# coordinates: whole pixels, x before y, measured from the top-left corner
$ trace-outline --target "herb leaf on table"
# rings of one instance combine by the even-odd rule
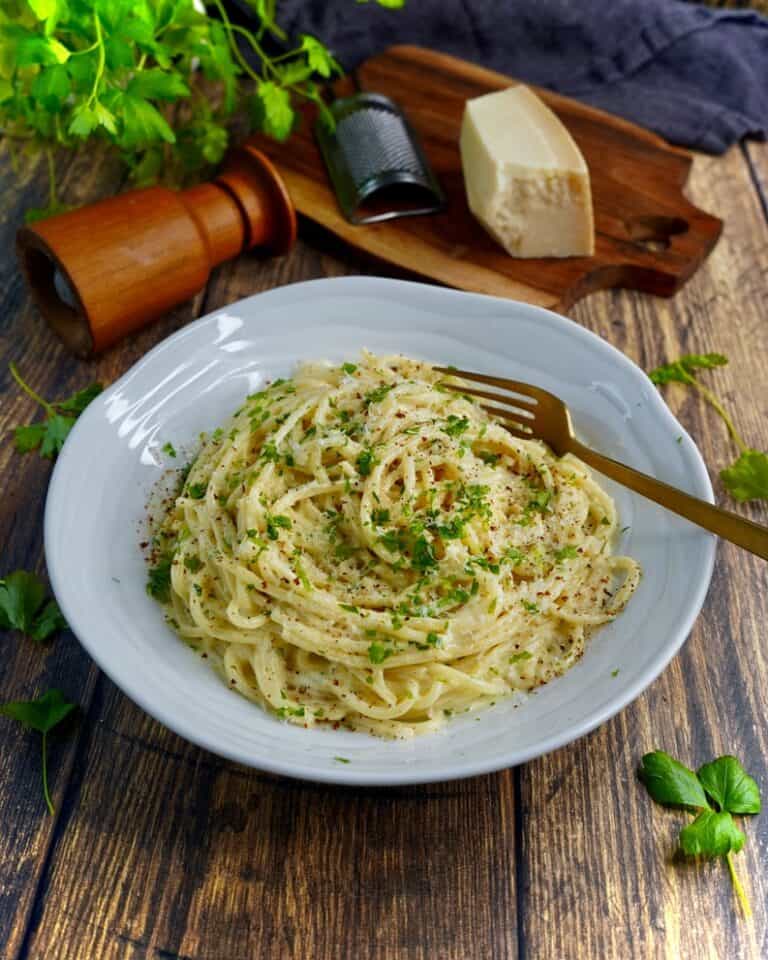
[[[674,382],[692,387],[699,392],[723,420],[733,441],[741,453],[736,461],[728,467],[720,471],[720,477],[727,491],[738,501],[758,499],[768,499],[768,454],[748,447],[729,415],[716,395],[698,380],[695,372],[725,365],[728,361],[724,355],[716,353],[686,355],[651,370],[648,375],[652,382],[658,386]]]
[[[47,764],[47,734],[60,723],[76,708],[76,704],[67,701],[59,689],[50,689],[36,700],[11,702],[0,705],[0,714],[16,720],[26,728],[40,732],[42,736],[42,771],[43,793],[50,814],[53,815],[54,809],[48,787]]]
[[[737,758],[729,755],[722,756],[703,766],[695,773],[662,750],[643,755],[638,774],[653,799],[663,806],[682,807],[695,811],[698,816],[680,831],[679,846],[684,856],[710,858],[725,857],[735,892],[745,915],[749,916],[751,912],[748,901],[735,870],[732,855],[744,848],[745,836],[735,823],[731,814],[755,814],[760,812],[761,802],[759,789],[753,778],[748,775]]]
[[[10,364],[10,371],[14,379],[24,392],[45,410],[46,417],[43,421],[16,427],[14,431],[16,449],[23,454],[37,449],[43,458],[54,459],[61,450],[77,418],[94,398],[103,390],[101,384],[93,383],[61,401],[48,402],[33,390],[23,379],[14,364]]]
[[[0,581],[0,630],[17,630],[41,643],[57,630],[66,628],[67,624],[55,600],[51,599],[46,602],[46,591],[44,583],[36,574],[22,570],[17,570]]]

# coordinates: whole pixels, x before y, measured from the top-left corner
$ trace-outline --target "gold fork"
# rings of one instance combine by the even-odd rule
[[[517,381],[445,367],[434,367],[440,372],[506,390],[507,394],[445,382],[445,387],[457,392],[493,401],[481,404],[483,408],[503,420],[507,429],[515,436],[525,439],[542,439],[558,457],[570,452],[601,473],[711,532],[750,551],[764,559],[768,559],[768,527],[764,527],[684,492],[588,448],[575,437],[568,408],[559,398],[541,388]]]

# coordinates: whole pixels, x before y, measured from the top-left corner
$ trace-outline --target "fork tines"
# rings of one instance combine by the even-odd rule
[[[434,366],[436,371],[460,378],[497,387],[507,392],[488,391],[461,384],[443,383],[444,387],[454,392],[493,401],[490,403],[480,403],[483,409],[503,419],[508,429],[513,433],[524,438],[530,438],[535,432],[536,408],[540,401],[538,396],[544,393],[530,384],[453,368]]]

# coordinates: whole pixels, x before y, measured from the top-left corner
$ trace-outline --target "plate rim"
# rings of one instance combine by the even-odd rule
[[[187,324],[159,342],[103,391],[78,418],[54,466],[47,491],[44,515],[44,551],[51,587],[74,636],[99,669],[139,708],[183,739],[222,758],[258,770],[295,779],[338,785],[392,787],[459,780],[508,769],[533,760],[577,741],[623,711],[655,681],[681,649],[701,611],[710,585],[716,556],[717,538],[711,534],[702,546],[703,573],[694,595],[689,596],[686,613],[681,617],[673,639],[624,690],[594,714],[535,745],[501,752],[492,759],[474,761],[465,755],[452,760],[450,771],[422,773],[408,765],[397,771],[357,771],[350,765],[338,764],[325,770],[304,768],[296,761],[283,762],[276,756],[264,756],[258,762],[237,749],[231,749],[200,729],[163,711],[162,705],[144,697],[142,689],[118,677],[103,662],[98,643],[85,640],[77,628],[78,616],[63,587],[65,576],[59,565],[54,539],[60,486],[80,436],[87,431],[99,408],[143,367],[210,324],[215,317],[258,299],[267,308],[292,299],[311,289],[323,288],[333,295],[343,288],[374,298],[399,299],[398,294],[414,297],[478,300],[499,305],[500,309],[522,309],[610,356],[633,377],[647,377],[638,364],[612,344],[574,320],[540,306],[504,298],[384,277],[348,276],[298,281],[257,293],[222,306]],[[704,459],[693,439],[674,415],[655,388],[648,393],[657,414],[682,437],[682,444],[692,466],[691,485],[710,502],[714,502],[714,493]],[[315,316],[312,324],[327,322]]]

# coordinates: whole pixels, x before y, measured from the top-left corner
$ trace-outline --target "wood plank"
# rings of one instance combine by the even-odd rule
[[[511,960],[518,957],[515,894],[514,796],[512,772],[458,783],[389,791],[337,789],[274,778],[219,760],[179,739],[130,704],[108,680],[100,679],[55,851],[29,936],[27,957],[55,954],[57,960],[123,957],[130,946],[137,957],[182,957],[196,960],[311,957],[315,960],[412,960]],[[302,245],[289,259],[261,263],[249,256],[221,268],[208,289],[207,310],[277,283],[348,272],[341,262]]]
[[[25,163],[17,178],[4,147],[0,156],[0,180],[7,212],[0,223],[0,243],[7,254],[0,261],[0,375],[4,396],[0,417],[0,471],[6,479],[3,508],[0,512],[0,537],[4,548],[1,575],[18,568],[43,571],[43,507],[52,464],[34,454],[22,456],[14,451],[12,427],[38,418],[40,411],[15,385],[7,372],[8,363],[15,360],[26,380],[45,397],[63,397],[94,380],[110,383],[156,342],[199,309],[202,301],[183,307],[124,346],[87,365],[68,354],[45,325],[29,301],[13,253],[15,228],[23,221],[24,209],[39,205],[45,193],[45,163]],[[3,960],[12,960],[21,952],[25,931],[56,824],[45,809],[40,784],[39,737],[4,719],[0,723],[0,889],[0,941]],[[70,632],[66,631],[51,643],[41,647],[11,634],[3,636],[3,665],[0,701],[31,698],[56,685],[87,711],[98,672]],[[92,154],[58,157],[58,178],[63,196],[74,205],[116,190],[124,176],[115,158]],[[50,773],[56,807],[60,808],[78,745],[78,734],[67,739],[52,738]]]
[[[92,378],[64,354],[29,306],[13,253],[14,232],[27,208],[41,205],[46,189],[45,161],[24,162],[16,174],[4,146],[0,155],[0,174],[5,210],[0,226],[0,245],[6,254],[0,261],[0,375],[5,399],[0,410],[0,472],[5,478],[4,501],[0,516],[0,539],[3,544],[3,563],[0,576],[19,567],[41,571],[43,506],[51,464],[35,455],[21,456],[14,451],[11,427],[38,417],[34,404],[19,391],[7,372],[7,363],[16,360],[27,380],[47,396],[63,396]],[[45,809],[40,782],[39,735],[24,732],[9,720],[0,722],[0,884],[0,941],[9,959],[18,955],[55,824]],[[87,701],[96,677],[90,661],[68,631],[51,643],[41,647],[9,633],[3,637],[3,665],[0,700],[31,698],[50,686],[60,686],[73,701]],[[120,178],[116,166],[59,157],[58,180],[67,196],[75,202],[100,189],[114,189]],[[64,742],[52,737],[50,773],[54,797],[58,807],[76,751],[77,737]]]
[[[447,197],[446,209],[437,215],[394,220],[361,227],[349,224],[339,211],[312,133],[313,108],[305,110],[304,122],[288,143],[276,144],[263,137],[255,139],[274,158],[285,178],[298,210],[357,247],[389,264],[416,270],[422,277],[471,291],[511,297],[561,310],[594,290],[623,285],[668,296],[680,287],[702,262],[718,238],[720,222],[688,202],[680,191],[690,167],[690,155],[628,122],[544,89],[537,91],[566,124],[583,153],[590,169],[596,228],[596,254],[589,258],[512,259],[483,229],[467,207],[458,144],[462,115],[466,100],[513,84],[510,78],[444,54],[411,46],[398,46],[369,59],[355,71],[363,89],[391,97],[404,107]]]
[[[750,922],[740,920],[723,863],[684,867],[670,862],[677,830],[685,819],[653,806],[634,774],[642,753],[662,747],[694,767],[726,751],[738,755],[764,788],[768,788],[768,733],[763,722],[768,704],[768,656],[764,639],[765,597],[768,593],[768,566],[745,552],[721,543],[707,603],[683,651],[644,696],[615,719],[576,744],[527,765],[521,772],[525,864],[520,906],[524,917],[523,956],[617,960],[656,958],[754,958],[768,956],[768,818],[748,818],[746,849],[735,858],[756,913]],[[627,294],[600,294],[575,308],[574,319],[611,340],[646,369],[684,352],[723,351],[731,364],[706,379],[725,399],[749,443],[768,450],[768,394],[764,388],[768,335],[764,306],[765,279],[768,268],[768,230],[742,154],[737,147],[724,158],[696,158],[689,190],[694,201],[705,203],[725,220],[725,232],[715,252],[682,294],[668,302]],[[700,445],[712,476],[735,455],[719,418],[694,395],[673,387],[666,389],[665,398]],[[740,507],[742,513],[768,523],[766,504]],[[715,481],[718,499],[726,501],[719,479]]]

